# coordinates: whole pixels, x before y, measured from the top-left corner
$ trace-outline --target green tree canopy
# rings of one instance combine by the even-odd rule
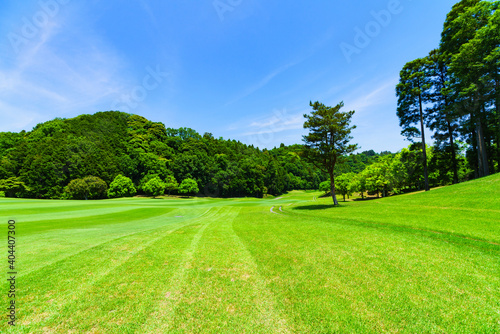
[[[154,198],[163,194],[165,190],[165,183],[161,180],[159,176],[155,176],[152,178],[144,184],[143,189],[146,193]]]
[[[328,194],[331,190],[331,183],[328,179],[328,181],[325,181],[321,182],[319,186],[319,190],[325,192],[323,193]]]
[[[321,103],[317,102],[313,103],[311,101],[310,105],[313,109],[310,115],[305,114],[306,121],[303,125],[305,129],[309,129],[309,134],[303,137],[304,144],[303,157],[327,174],[330,178],[330,186],[333,203],[338,206],[338,203],[335,192],[335,185],[334,172],[336,164],[343,162],[347,154],[354,152],[357,148],[357,144],[348,144],[352,138],[350,134],[355,127],[350,125],[354,111],[342,112],[340,110],[344,105],[343,101],[334,107],[328,107]]]
[[[359,172],[355,177],[351,185],[351,188],[353,192],[358,192],[360,195],[362,199],[364,199],[364,195],[367,191],[366,180],[366,173],[364,172]]]
[[[88,199],[89,191],[89,187],[87,183],[82,179],[76,179],[71,181],[70,182],[70,183],[66,186],[64,191],[68,198],[73,199],[86,200]]]
[[[354,173],[345,173],[347,174],[342,174],[336,177],[336,189],[339,194],[343,196],[343,200],[345,203],[346,199],[346,196],[351,196],[353,192],[353,186],[352,186],[354,181],[355,175]]]
[[[65,193],[65,197],[73,199],[99,199],[106,198],[107,192],[107,184],[103,180],[98,177],[92,176],[88,176],[84,178],[72,180],[64,189]]]
[[[431,83],[427,72],[427,68],[429,64],[429,59],[423,58],[409,62],[405,65],[400,73],[400,81],[396,88],[396,92],[398,97],[398,102],[397,115],[400,121],[400,125],[403,129],[402,134],[410,139],[416,136],[420,136],[424,155],[423,161],[425,184],[425,190],[429,191],[429,186],[427,165],[425,137],[425,129],[423,104],[426,102]],[[420,130],[414,127],[415,123],[420,125]]]
[[[7,197],[16,197],[19,193],[27,190],[28,189],[25,184],[26,183],[22,182],[20,178],[16,177],[11,177],[9,178],[0,180],[0,191],[3,191]]]
[[[101,179],[101,178],[94,176],[88,176],[83,179],[83,181],[87,183],[89,191],[88,198],[93,199],[101,199],[106,198],[108,188],[106,182]]]
[[[168,175],[165,180],[165,187],[168,192],[169,196],[171,192],[174,192],[178,190],[179,188],[179,184],[173,175]]]
[[[198,184],[197,183],[194,179],[188,178],[182,181],[179,188],[179,192],[183,194],[187,194],[188,196],[191,194],[193,195],[199,192]]]
[[[137,191],[131,179],[120,174],[115,177],[112,183],[111,183],[107,193],[109,198],[130,197],[135,195]]]

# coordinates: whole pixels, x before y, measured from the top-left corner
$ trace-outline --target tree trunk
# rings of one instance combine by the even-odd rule
[[[495,79],[496,95],[495,104],[496,110],[497,122],[496,126],[497,126],[496,132],[497,156],[498,167],[500,170],[500,81],[498,78],[496,81]]]
[[[478,159],[474,161],[471,159],[470,163],[474,170],[474,179],[480,178],[479,173],[479,168],[478,164],[479,158],[478,145],[477,140],[476,129],[474,125],[475,120],[475,116],[472,112],[469,114],[470,120],[470,130],[469,128],[470,133],[472,150],[472,154],[475,154],[474,153],[478,155]]]
[[[453,129],[452,129],[450,121],[447,120],[448,129],[449,133],[450,146],[451,150],[451,156],[453,172],[453,184],[457,184],[458,182],[458,168],[456,158],[456,154],[454,142]]]
[[[476,129],[478,148],[478,165],[479,177],[489,176],[488,160],[487,157],[486,147],[484,139],[484,135],[482,127],[482,123],[479,115],[476,120]]]
[[[430,190],[429,186],[428,173],[427,166],[427,162],[426,145],[425,141],[424,124],[423,115],[422,98],[420,94],[419,96],[420,117],[421,129],[422,142],[423,156],[424,171],[425,187],[425,191],[429,191]]]
[[[330,174],[331,186],[331,193],[334,205],[338,206],[338,202],[336,196],[335,189],[334,178],[333,174],[334,173]]]

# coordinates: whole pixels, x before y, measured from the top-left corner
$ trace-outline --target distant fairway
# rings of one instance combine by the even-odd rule
[[[0,208],[3,257],[7,257],[7,220],[17,220],[17,311],[18,321],[14,331],[7,326],[8,284],[2,279],[0,332],[11,333],[367,333],[393,332],[414,333],[500,333],[500,174],[488,178],[432,191],[377,200],[347,202],[334,209],[329,198],[321,199],[319,192],[293,192],[278,199],[147,199],[141,198],[95,201],[49,201],[18,199],[0,199]],[[8,265],[5,260],[1,269],[7,277]]]

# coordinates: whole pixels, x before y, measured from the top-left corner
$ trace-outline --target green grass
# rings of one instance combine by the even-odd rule
[[[368,201],[351,201],[334,208],[329,198],[320,198],[319,192],[293,192],[280,198],[259,199],[151,199],[141,198],[98,201],[51,201],[0,199],[1,228],[7,236],[7,219],[17,219],[18,320],[16,328],[8,328],[5,315],[0,323],[0,332],[13,333],[404,333],[499,333],[500,327],[500,174],[476,181],[420,193]],[[3,281],[0,304],[6,315],[7,283]],[[7,244],[4,237],[4,259],[7,254]],[[6,260],[2,270],[8,272]]]

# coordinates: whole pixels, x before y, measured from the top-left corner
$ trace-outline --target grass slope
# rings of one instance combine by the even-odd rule
[[[7,234],[6,220],[16,217],[17,222],[18,295],[18,322],[16,328],[8,328],[6,319],[0,322],[0,332],[13,333],[312,333],[352,332],[361,333],[399,332],[500,333],[500,174],[476,181],[417,194],[411,194],[371,201],[346,202],[335,208],[317,192],[294,192],[277,199],[124,199],[100,201],[48,201],[0,199],[1,229]],[[1,293],[0,305],[8,305],[7,293]],[[5,280],[1,291],[8,291]]]

